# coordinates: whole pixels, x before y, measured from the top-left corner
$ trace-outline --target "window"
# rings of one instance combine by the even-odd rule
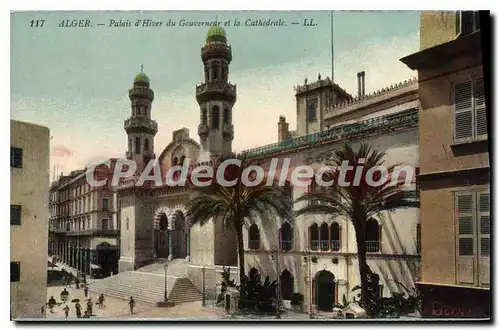
[[[456,219],[458,232],[457,235],[457,246],[458,253],[457,264],[457,283],[475,286],[489,286],[490,280],[490,195],[488,191],[483,192],[461,192],[456,194],[455,199]]]
[[[135,140],[135,153],[138,154],[140,153],[140,141],[139,137],[136,137]]]
[[[178,165],[179,161],[180,160],[176,157],[174,157],[172,161],[172,166],[174,166]]]
[[[11,156],[10,166],[14,168],[22,168],[23,166],[23,149],[14,147],[11,147],[10,158]]]
[[[218,106],[214,106],[212,109],[212,128],[215,129],[219,129],[219,119],[220,115],[219,112],[219,108]]]
[[[11,282],[19,282],[20,280],[20,262],[11,262],[10,265],[10,276]]]
[[[320,245],[321,251],[325,251],[329,250],[329,228],[327,223],[322,223],[320,227],[320,241],[321,239]]]
[[[147,151],[149,150],[149,141],[146,137],[144,143],[144,150]]]
[[[340,227],[338,223],[335,222],[331,224],[330,229],[330,238],[331,244],[330,246],[332,251],[339,251],[340,249]]]
[[[421,252],[421,224],[417,224],[416,229],[416,246],[417,254],[420,254]]]
[[[315,98],[307,101],[307,107],[306,120],[309,121],[316,121],[317,119],[317,99]]]
[[[107,211],[109,207],[108,205],[109,201],[108,199],[102,199],[102,210]]]
[[[11,217],[10,215],[11,221],[11,225],[21,225],[22,207],[19,205],[11,205],[10,207],[11,213]]]
[[[317,251],[319,247],[319,228],[317,224],[315,223],[309,227],[310,249],[313,251]]]
[[[102,224],[102,229],[103,231],[107,231],[109,228],[109,219],[103,219],[101,220]]]
[[[127,217],[126,222],[126,230],[129,230],[129,220]]]
[[[454,89],[454,139],[457,141],[468,140],[486,137],[487,135],[487,123],[484,84],[484,80],[482,77],[455,84]]]
[[[229,122],[229,114],[230,116],[229,110],[230,109],[226,108],[224,110],[223,116],[223,120],[224,124],[228,124]]]
[[[249,231],[249,249],[259,249],[260,247],[260,235],[258,226],[255,223],[251,225]]]
[[[460,36],[464,36],[478,31],[480,30],[480,16],[478,11],[457,11],[456,14],[456,34]]]
[[[380,252],[380,239],[381,229],[378,222],[374,219],[372,218],[367,221],[366,226],[366,231],[365,235],[366,241],[366,249],[367,253],[376,253]]]
[[[285,222],[280,229],[280,246],[281,250],[286,251],[290,251],[292,248],[292,230],[291,225],[287,222]]]
[[[180,162],[179,160],[181,166],[184,165],[185,157],[183,154],[180,158]]]

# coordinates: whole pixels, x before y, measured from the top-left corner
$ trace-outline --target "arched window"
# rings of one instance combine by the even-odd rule
[[[260,247],[260,235],[258,226],[255,223],[251,225],[249,231],[249,249],[259,249]]]
[[[207,109],[205,108],[203,108],[201,114],[201,120],[202,124],[207,124]]]
[[[366,226],[365,238],[366,240],[366,251],[369,253],[373,253],[380,252],[380,229],[381,231],[379,224],[375,219],[372,218],[367,221]]]
[[[212,128],[217,129],[219,129],[219,121],[220,117],[219,108],[218,106],[214,106],[212,109]]]
[[[321,240],[320,246],[322,251],[326,251],[329,250],[329,228],[327,223],[322,223],[320,229],[320,242]]]
[[[140,153],[140,139],[141,138],[137,137],[135,139],[135,153],[138,154]]]
[[[292,230],[291,225],[287,222],[286,222],[281,226],[280,231],[280,246],[281,250],[286,251],[290,251],[292,248],[292,243],[293,239],[292,234]]]
[[[215,61],[212,65],[212,78],[213,80],[217,80],[218,78],[218,66]]]
[[[165,214],[161,214],[160,217],[159,226],[159,230],[164,231],[168,229],[168,220],[166,215]]]
[[[133,141],[132,143],[132,138],[129,138],[128,142],[129,144],[129,150],[128,148],[129,152],[132,152],[132,147]]]
[[[177,157],[174,157],[172,160],[172,166],[174,166],[178,165],[179,161]]]
[[[145,137],[144,144],[144,150],[147,151],[149,150],[149,140],[146,138]]]
[[[286,269],[282,272],[282,273],[280,277],[281,292],[281,296],[283,300],[291,300],[294,288],[294,281],[293,277],[290,272]]]
[[[229,122],[229,114],[230,116],[229,110],[230,109],[226,108],[224,110],[223,116],[223,120],[224,124],[228,124]]]
[[[331,226],[330,229],[331,249],[333,251],[339,251],[341,243],[340,242],[340,227],[338,223],[334,222]]]
[[[184,166],[185,157],[183,154],[180,158],[179,164],[182,166],[183,164]]]
[[[310,249],[314,251],[318,250],[319,246],[319,229],[317,224],[315,223],[309,227],[310,247]]]

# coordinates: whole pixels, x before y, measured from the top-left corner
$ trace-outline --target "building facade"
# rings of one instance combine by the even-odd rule
[[[402,59],[411,69],[418,70],[420,109],[420,170],[421,207],[422,261],[420,289],[424,294],[424,314],[429,317],[484,317],[489,315],[490,257],[490,177],[487,122],[489,109],[485,95],[485,80],[483,71],[480,12],[422,12],[421,17],[421,50]],[[481,18],[489,20],[488,14]]]
[[[291,158],[293,165],[323,163],[346,142],[356,145],[367,140],[376,148],[387,151],[386,164],[403,163],[415,168],[419,167],[418,136],[418,84],[416,80],[409,80],[367,95],[364,89],[365,72],[358,73],[358,95],[353,97],[328,78],[322,79],[296,87],[297,113],[297,129],[291,132],[285,117],[280,117],[278,125],[279,142],[243,152],[254,162],[268,166],[272,158]],[[218,222],[191,225],[185,218],[187,202],[196,194],[186,186],[154,186],[151,181],[141,182],[139,171],[120,181],[116,191],[117,223],[120,229],[120,245],[119,272],[131,271],[154,262],[174,259],[186,261],[187,277],[201,291],[210,292],[215,290],[223,266],[235,267],[237,263],[237,243],[235,234]],[[256,272],[272,278],[280,277],[282,298],[288,301],[294,291],[305,295],[305,309],[329,310],[345,296],[349,301],[357,294],[351,290],[359,283],[354,230],[348,220],[308,215],[295,220],[291,225],[280,220],[260,221],[250,225],[244,233],[245,273]],[[154,94],[149,77],[141,71],[135,78],[129,94],[131,102],[131,117],[125,121],[125,130],[129,140],[126,158],[139,164],[138,169],[144,169],[150,159],[155,158],[162,174],[190,159],[200,165],[215,167],[217,156],[231,154],[234,134],[232,111],[236,103],[236,86],[229,83],[229,66],[232,59],[232,51],[222,27],[211,27],[201,50],[205,81],[196,88],[196,100],[200,108],[199,143],[190,137],[189,130],[183,128],[173,132],[173,139],[156,158],[153,140],[159,126],[152,120]],[[390,213],[370,221],[368,259],[371,268],[381,275],[384,294],[402,290],[398,282],[411,289],[419,274],[418,229],[419,221],[417,208]],[[290,192],[294,200],[315,187],[291,187]],[[233,277],[238,278],[236,268],[231,268]]]
[[[91,186],[87,179],[87,171],[85,170],[73,171],[69,176],[60,176],[58,180],[54,181],[51,186],[49,196],[49,256],[57,256],[59,261],[91,277],[100,277],[118,273],[119,241],[120,230],[116,215],[117,202],[115,192],[109,181],[103,187]],[[94,171],[94,179],[99,180],[106,178],[111,178],[113,166],[116,160],[110,159],[111,167],[101,166]]]
[[[10,242],[11,278],[10,286],[11,296],[11,319],[42,318],[41,308],[46,303],[47,275],[47,235],[48,203],[49,199],[47,188],[49,184],[49,155],[50,133],[48,128],[33,124],[11,120],[10,128],[11,132],[11,213]]]

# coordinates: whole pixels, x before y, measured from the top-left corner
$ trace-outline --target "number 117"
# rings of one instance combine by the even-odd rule
[[[43,27],[45,21],[43,20],[31,20],[30,23],[30,27]]]

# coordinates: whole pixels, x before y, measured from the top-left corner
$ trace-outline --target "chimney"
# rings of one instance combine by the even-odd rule
[[[365,72],[363,71],[357,73],[358,91],[358,99],[361,99],[365,94]]]
[[[286,121],[286,120],[285,116],[281,115],[279,118],[278,127],[278,142],[281,142],[287,140],[289,133],[289,125]]]

